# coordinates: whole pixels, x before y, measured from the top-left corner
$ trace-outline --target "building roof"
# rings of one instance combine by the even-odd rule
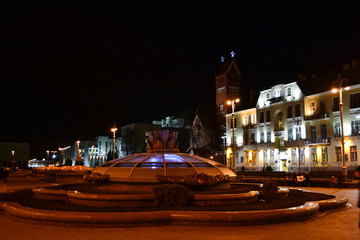
[[[234,58],[232,58],[226,61],[221,63],[216,73],[216,76],[222,75],[222,74],[226,73],[233,63],[234,64],[235,64],[237,68],[238,68],[238,67]]]

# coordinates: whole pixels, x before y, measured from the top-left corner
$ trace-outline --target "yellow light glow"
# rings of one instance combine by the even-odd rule
[[[348,86],[343,89],[345,90],[349,90],[351,88]]]
[[[227,155],[228,155],[232,153],[232,150],[229,146],[227,149]]]
[[[240,99],[238,98],[236,99],[235,100],[236,103],[240,102]]]
[[[112,128],[111,131],[114,132],[118,130],[117,128]]]
[[[227,102],[228,105],[231,105],[232,103],[229,99]]]
[[[322,148],[321,147],[317,147],[316,152],[318,161],[318,163],[320,159],[321,161],[323,160],[319,158],[322,158]]]
[[[337,93],[338,91],[339,90],[335,88],[331,90],[333,93]]]

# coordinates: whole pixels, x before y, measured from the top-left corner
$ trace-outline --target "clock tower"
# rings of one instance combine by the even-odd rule
[[[234,51],[231,54],[232,57],[228,60],[226,62],[224,57],[221,58],[221,64],[218,69],[215,76],[216,92],[216,116],[217,124],[218,131],[225,132],[226,125],[225,120],[225,114],[231,112],[231,106],[227,105],[227,100],[231,100],[233,99],[240,98],[240,103],[242,100],[240,97],[241,77],[241,73],[237,64],[234,57]]]

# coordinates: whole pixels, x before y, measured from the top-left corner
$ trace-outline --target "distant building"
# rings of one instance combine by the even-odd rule
[[[159,121],[154,121],[151,123],[155,125],[159,125],[163,128],[185,128],[185,122],[183,118],[176,118],[173,116],[169,116]]]
[[[29,143],[9,142],[0,142],[0,166],[2,166],[12,168],[27,168],[29,159]]]
[[[109,152],[113,152],[113,138],[106,136],[98,136],[92,141],[80,141],[79,146],[76,141],[71,148],[71,158],[74,165],[78,164],[76,160],[78,153],[78,147],[80,152],[84,166],[95,167],[107,161]],[[117,153],[118,157],[122,157],[121,142],[121,138],[119,137],[115,139],[115,152]]]
[[[241,73],[239,68],[235,60],[235,58],[231,58],[225,62],[222,57],[223,62],[220,65],[217,71],[215,76],[216,92],[216,114],[217,130],[220,130],[223,134],[225,131],[225,115],[231,111],[231,106],[227,105],[227,101],[231,99],[240,98],[241,94]]]

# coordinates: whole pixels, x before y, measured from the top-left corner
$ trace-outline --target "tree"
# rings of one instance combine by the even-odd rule
[[[63,165],[68,166],[72,166],[72,160],[70,159],[66,159],[65,162],[65,164]]]
[[[113,151],[110,150],[107,154],[107,161],[113,160]],[[115,156],[115,159],[119,158],[119,154],[118,151],[115,151],[114,158]]]

